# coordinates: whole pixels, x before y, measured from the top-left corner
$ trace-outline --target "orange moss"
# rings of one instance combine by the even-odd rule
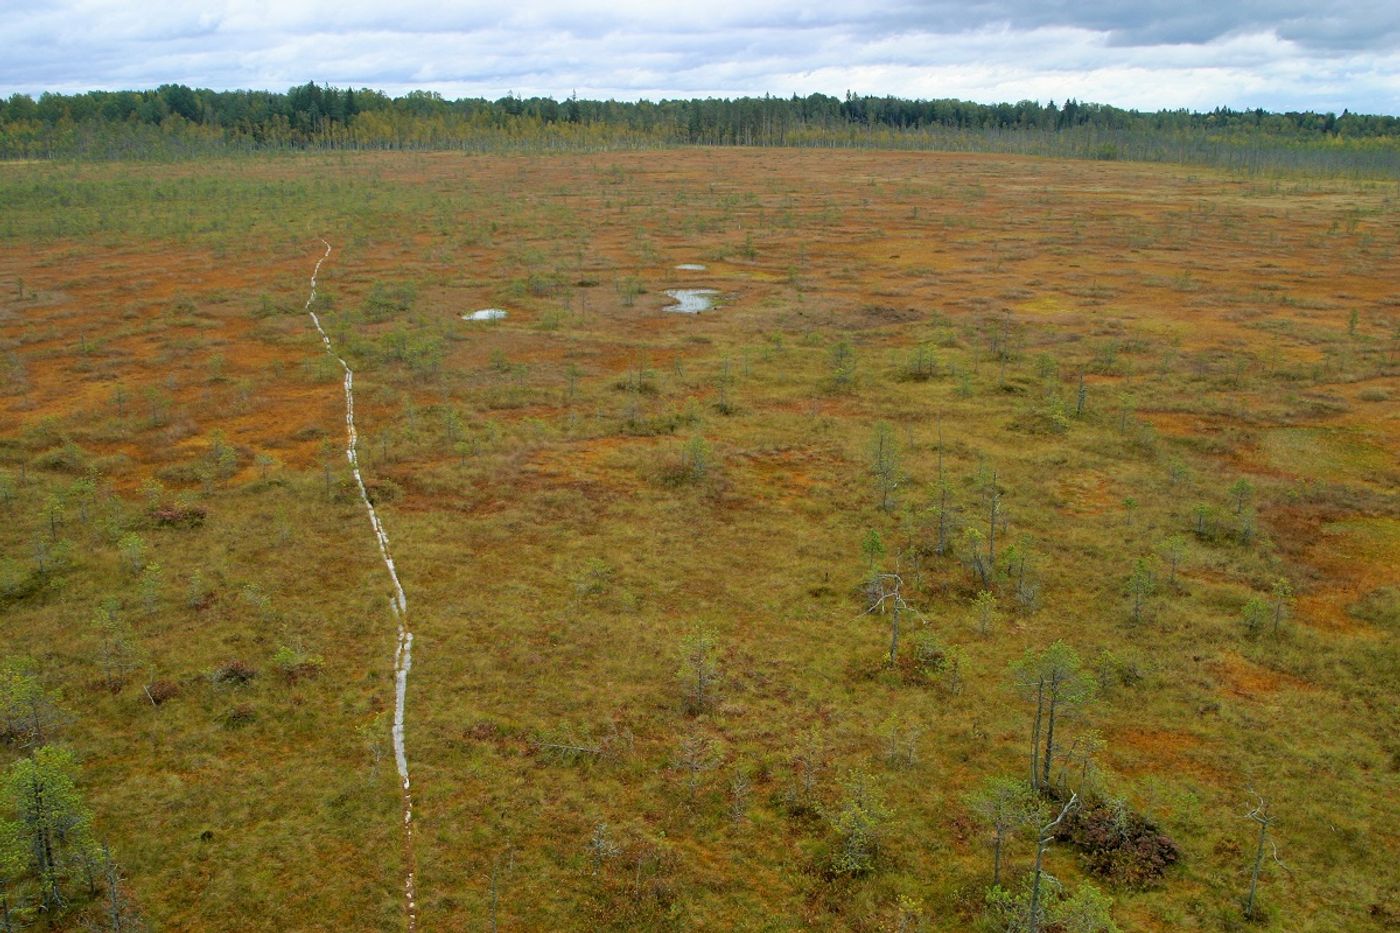
[[[1282,690],[1309,691],[1316,689],[1315,685],[1294,676],[1264,668],[1247,660],[1236,653],[1226,651],[1211,665],[1222,681],[1225,689],[1236,696],[1248,699],[1259,699]]]

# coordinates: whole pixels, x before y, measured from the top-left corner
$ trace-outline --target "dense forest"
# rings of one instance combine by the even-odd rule
[[[0,158],[169,158],[219,151],[320,148],[395,149],[622,148],[665,145],[823,146],[1002,151],[1089,158],[1209,163],[1248,169],[1310,168],[1351,174],[1392,175],[1400,170],[1400,119],[1395,116],[1218,109],[1208,112],[1174,110],[1149,113],[1075,101],[984,104],[951,99],[917,100],[862,95],[671,100],[631,102],[517,97],[448,100],[433,92],[415,90],[397,98],[371,89],[342,89],[310,83],[279,93],[264,91],[216,91],[171,84],[144,91],[94,91],[70,95],[44,93],[37,100],[19,93],[0,103]]]

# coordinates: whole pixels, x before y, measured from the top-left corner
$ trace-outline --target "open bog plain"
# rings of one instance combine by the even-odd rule
[[[69,750],[91,837],[107,846],[126,896],[157,929],[423,929],[966,930],[1018,915],[1038,857],[1057,930],[1104,909],[1122,930],[1385,930],[1400,924],[1400,466],[1400,191],[1394,181],[1235,175],[1213,169],[984,154],[681,148],[580,154],[314,153],[167,163],[0,163],[0,618],[7,690],[43,701],[43,715],[5,719],[7,766],[37,728]],[[106,909],[74,869],[62,917],[26,914],[39,927],[71,928]],[[672,313],[669,291],[710,289],[699,313]],[[995,846],[997,788],[1020,807]],[[352,372],[357,480],[346,454]],[[5,879],[17,904],[31,882]]]

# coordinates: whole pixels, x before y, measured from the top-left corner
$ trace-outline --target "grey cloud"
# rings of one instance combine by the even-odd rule
[[[734,35],[753,30],[776,30],[803,35],[835,28],[857,41],[910,32],[952,34],[998,26],[1021,30],[1064,26],[1104,32],[1114,45],[1141,46],[1207,42],[1247,32],[1272,31],[1304,47],[1337,50],[1393,47],[1400,39],[1400,5],[1388,0],[1348,0],[1327,4],[1297,0],[1238,0],[1234,2],[1173,2],[1169,0],[985,0],[981,2],[880,0],[860,5],[814,5],[793,0],[746,2],[727,0],[703,4],[541,0],[511,6],[477,3],[445,5],[427,0],[409,0],[391,5],[357,0],[337,4],[323,0],[264,7],[241,0],[231,0],[223,19],[232,27],[313,29],[322,31],[469,32],[506,28],[533,33],[557,33],[585,39],[656,31],[675,36],[716,30]]]
[[[797,0],[723,0],[678,6],[659,0],[534,0],[521,6],[454,5],[442,10],[437,0],[401,0],[390,8],[377,0],[225,0],[207,9],[188,8],[159,22],[119,0],[83,0],[80,7],[18,1],[0,15],[0,92],[150,86],[169,81],[201,86],[282,88],[308,80],[400,91],[423,86],[449,95],[497,97],[504,93],[636,97],[857,92],[987,100],[1074,97],[1143,108],[1223,105],[1400,111],[1400,28],[1390,4],[1359,0],[1322,9],[1291,0],[1208,6],[1148,0],[1032,3],[1027,0],[991,0],[981,3],[877,1],[875,6],[811,7]]]
[[[1390,0],[1345,0],[1328,4],[1300,0],[1242,0],[1218,2],[1173,2],[1169,0],[1000,0],[969,4],[939,0],[877,8],[874,19],[884,29],[901,28],[946,32],[1004,25],[1016,30],[1063,26],[1106,32],[1113,45],[1150,46],[1188,43],[1200,44],[1243,33],[1275,31],[1279,36],[1303,47],[1331,50],[1393,48],[1400,39],[1400,6]]]

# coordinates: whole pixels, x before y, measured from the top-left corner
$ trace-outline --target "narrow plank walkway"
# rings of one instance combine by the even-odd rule
[[[392,742],[402,793],[407,926],[410,933],[416,930],[417,921],[413,811],[408,761],[405,749],[405,709],[408,679],[412,663],[413,635],[408,626],[407,600],[392,556],[389,537],[367,492],[358,463],[357,434],[354,417],[353,372],[344,359],[338,356],[329,337],[312,307],[316,297],[317,276],[323,263],[331,256],[332,248],[329,242],[322,240],[326,252],[317,260],[310,279],[310,292],[304,307],[321,338],[327,353],[338,361],[344,372],[344,391],[346,407],[346,454],[361,500],[365,507],[392,587],[388,603],[398,628],[394,663],[395,681],[395,703],[392,730]]]

